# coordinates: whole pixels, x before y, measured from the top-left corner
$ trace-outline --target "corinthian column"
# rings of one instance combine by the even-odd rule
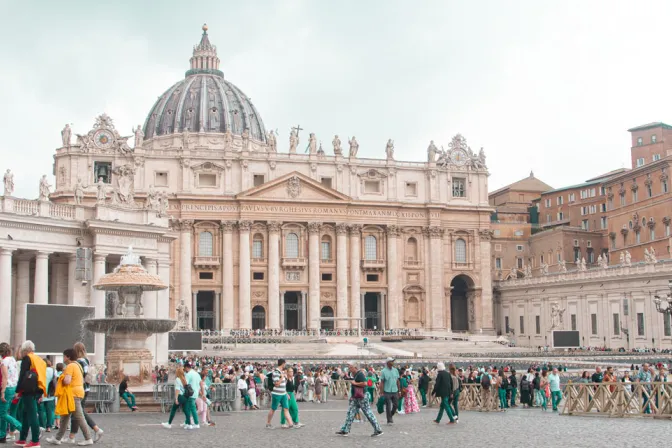
[[[387,302],[387,322],[388,328],[393,329],[400,328],[399,321],[399,309],[400,307],[398,285],[398,274],[397,247],[399,232],[399,228],[394,225],[387,226],[387,279],[388,287]]]
[[[101,290],[93,289],[91,293],[92,304],[95,308],[95,318],[104,318],[106,309],[105,296],[106,292]],[[93,274],[93,285],[97,284],[105,273],[106,268],[105,264],[107,255],[99,253],[94,253]],[[95,348],[94,365],[105,365],[105,333],[95,333]]]
[[[360,294],[360,239],[362,226],[358,224],[354,224],[350,226],[350,316],[348,317],[358,318],[362,317],[360,303],[361,299]],[[359,325],[355,322],[351,320],[351,328],[359,328]]]
[[[251,300],[250,271],[251,267],[250,260],[250,235],[251,221],[238,221],[239,239],[239,318],[238,327],[242,329],[251,329]]]
[[[309,271],[309,291],[308,314],[309,318],[307,323],[309,329],[320,329],[320,323],[319,319],[320,315],[320,239],[321,223],[315,222],[308,223],[309,239],[309,257],[308,261]]]
[[[157,318],[170,319],[170,307],[169,288],[157,292]],[[168,333],[156,334],[157,343],[156,360],[159,364],[168,362]],[[165,285],[170,285],[170,262],[167,258],[162,260],[158,260],[158,275]]]
[[[35,273],[34,296],[34,304],[48,304],[48,295],[49,291],[48,284],[48,271],[49,253],[43,252],[37,252],[36,256]]]
[[[192,309],[192,242],[193,220],[181,220],[176,224],[180,231],[180,279],[179,300],[183,300],[189,311],[189,315],[193,318],[196,310]]]
[[[268,264],[269,282],[268,287],[269,313],[269,329],[280,329],[280,271],[279,242],[279,235],[281,227],[281,222],[268,222],[267,227],[269,234],[268,259]]]
[[[144,316],[147,318],[153,319],[158,317],[157,313],[158,309],[158,293],[155,291],[145,291],[142,296],[142,300]],[[146,258],[143,260],[144,267],[149,274],[158,275],[158,265],[156,259]],[[157,362],[156,351],[156,335],[150,335],[146,341],[145,347],[151,352],[154,357],[154,362]]]
[[[430,226],[425,230],[428,232],[430,241],[430,267],[429,271],[430,279],[430,316],[431,328],[437,330],[441,330],[445,329],[444,318],[444,293],[442,283],[443,272],[442,243],[442,239],[443,229],[438,226]]]
[[[222,296],[223,318],[222,329],[230,330],[234,328],[234,279],[233,256],[233,232],[235,221],[226,221],[221,223],[221,229],[223,233],[222,244],[223,265],[222,288]]]
[[[348,313],[347,268],[348,263],[347,256],[347,225],[343,223],[336,224],[336,252],[337,270],[336,274],[337,278],[337,305],[336,316],[339,318],[348,318]],[[336,320],[336,328],[343,329],[350,328],[347,320]]]
[[[0,248],[0,316],[3,316],[3,325],[0,325],[0,341],[11,341],[11,326],[9,323],[9,317],[12,316],[12,257],[12,250],[8,249]],[[25,341],[15,341],[15,343],[22,343]]]
[[[14,339],[15,345],[21,344],[26,338],[26,306],[30,301],[30,259],[26,256],[19,256],[17,264],[16,289],[14,312]]]

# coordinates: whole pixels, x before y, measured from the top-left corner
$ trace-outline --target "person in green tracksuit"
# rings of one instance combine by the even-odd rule
[[[370,386],[367,385],[366,389],[366,393],[368,397],[370,403],[373,403],[374,394],[378,380],[378,378],[373,369],[370,369],[367,375],[367,384],[370,384]]]
[[[398,404],[398,408],[397,410],[399,415],[404,415],[404,397],[403,392],[407,389],[408,385],[408,379],[406,375],[406,371],[405,368],[401,368],[400,373],[400,387],[402,394],[399,400]]]
[[[184,365],[185,375],[185,379],[193,392],[191,396],[187,397],[185,404],[183,407],[186,417],[185,422],[185,429],[198,429],[200,428],[196,404],[196,400],[198,392],[200,389],[201,378],[200,374],[193,369],[190,362],[186,362]]]
[[[508,376],[507,378],[506,374],[503,369],[500,369],[499,374],[498,389],[498,393],[500,404],[500,410],[504,410],[508,407],[507,398],[507,390],[509,383]]]
[[[294,376],[293,368],[287,368],[287,379],[286,390],[289,403],[288,410],[295,427],[305,426],[299,422],[299,411],[295,396],[295,392],[298,386],[298,382]],[[281,413],[281,428],[289,428],[284,413]]]
[[[184,412],[187,413],[186,406],[187,399],[184,395],[185,387],[187,384],[183,367],[179,366],[176,370],[175,389],[175,399],[172,405],[168,422],[162,423],[162,426],[167,429],[171,429],[173,420],[178,409],[182,406]]]
[[[418,388],[420,392],[422,400],[422,407],[427,407],[427,393],[429,386],[430,382],[430,378],[428,372],[426,368],[422,368],[420,377],[418,381]]]

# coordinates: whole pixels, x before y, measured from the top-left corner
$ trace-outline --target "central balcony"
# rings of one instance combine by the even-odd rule
[[[381,259],[361,259],[361,266],[362,270],[367,271],[383,271],[386,266],[385,260]]]
[[[304,257],[295,258],[291,258],[283,257],[282,260],[282,267],[285,268],[295,268],[304,269],[307,263],[306,258]]]
[[[220,257],[206,256],[196,256],[193,260],[194,266],[198,268],[216,268],[220,266]]]

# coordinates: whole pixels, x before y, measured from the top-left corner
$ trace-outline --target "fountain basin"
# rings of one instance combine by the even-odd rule
[[[108,335],[139,333],[147,336],[157,333],[164,333],[173,329],[178,321],[167,319],[149,318],[115,317],[112,318],[86,319],[82,321],[83,328],[96,333],[104,333]]]

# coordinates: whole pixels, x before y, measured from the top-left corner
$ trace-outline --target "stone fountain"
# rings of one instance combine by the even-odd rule
[[[99,290],[116,292],[118,299],[114,308],[114,317],[94,319],[86,319],[82,321],[83,328],[96,333],[104,333],[108,336],[107,367],[108,382],[118,382],[124,374],[129,376],[131,384],[138,385],[151,381],[153,353],[145,347],[148,337],[154,334],[167,332],[174,328],[176,321],[169,319],[144,318],[142,298],[143,291],[156,291],[168,288],[158,276],[150,274],[141,265],[139,256],[133,254],[132,247],[129,247],[128,253],[121,257],[120,265],[111,273],[102,276],[94,288]]]

